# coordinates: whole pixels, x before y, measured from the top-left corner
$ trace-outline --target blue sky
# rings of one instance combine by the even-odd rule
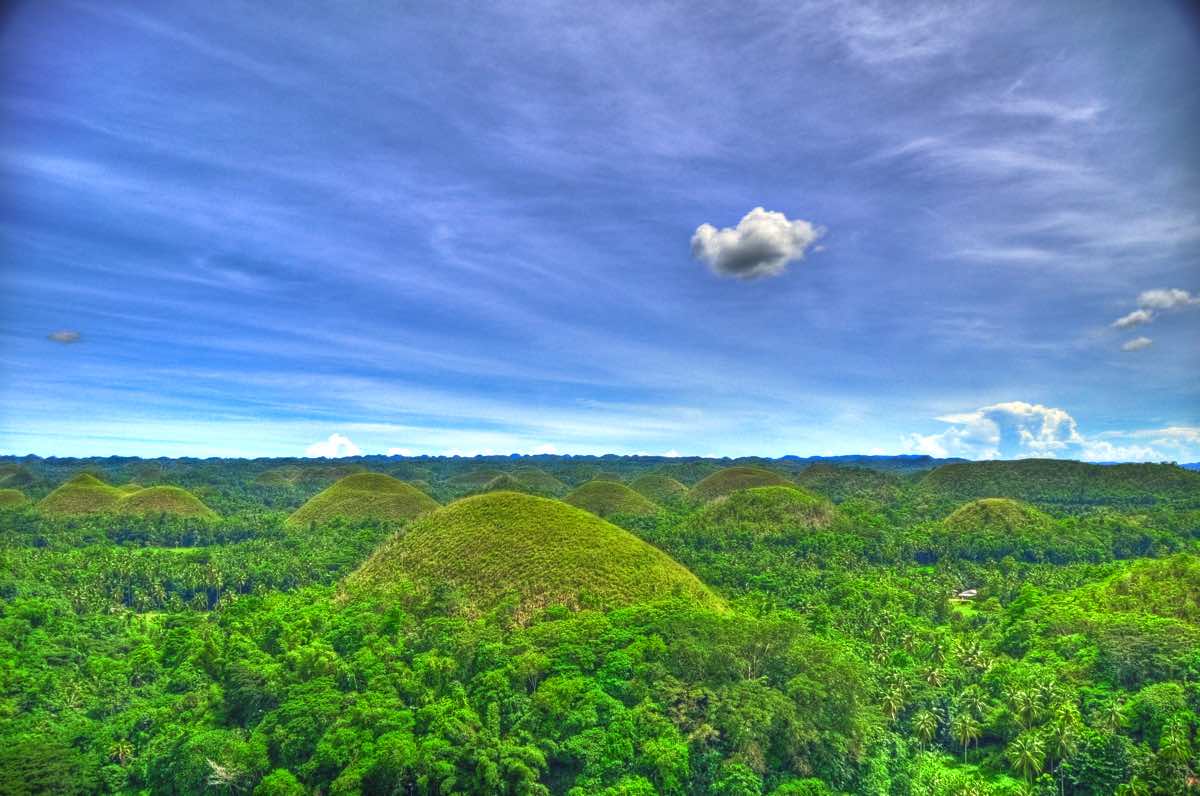
[[[0,28],[0,452],[69,455],[295,455],[362,451],[748,454],[916,452],[984,458],[1041,455],[1096,459],[1200,460],[1200,82],[1200,24],[1183,3],[647,3],[475,4],[105,3],[14,3]]]

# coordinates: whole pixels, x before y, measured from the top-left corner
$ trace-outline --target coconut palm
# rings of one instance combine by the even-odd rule
[[[963,761],[966,762],[966,753],[968,745],[980,737],[981,725],[968,713],[959,712],[951,721],[950,728],[953,737],[963,746]]]
[[[931,711],[926,709],[921,711],[914,716],[913,721],[913,730],[922,743],[928,745],[932,740],[936,734],[938,726],[938,720],[936,715]]]
[[[1006,751],[1006,755],[1014,768],[1020,772],[1030,782],[1042,769],[1045,763],[1045,746],[1042,740],[1036,736],[1029,733],[1023,733],[1010,743]]]
[[[883,707],[885,711],[890,717],[894,721],[903,709],[904,705],[904,695],[902,690],[898,687],[894,687],[885,694],[883,701]]]

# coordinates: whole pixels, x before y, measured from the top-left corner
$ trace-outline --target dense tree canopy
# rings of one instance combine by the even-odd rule
[[[971,794],[1180,794],[1196,791],[1200,681],[1200,511],[1175,467],[1160,465],[1099,471],[1077,463],[1021,465],[901,475],[755,459],[746,484],[710,502],[664,499],[656,512],[613,513],[607,521],[552,500],[506,493],[440,509],[425,517],[339,516],[288,524],[289,514],[342,477],[366,469],[424,486],[419,491],[449,501],[505,475],[545,494],[587,484],[598,474],[640,485],[696,484],[732,463],[539,457],[534,461],[377,458],[343,462],[182,460],[7,461],[2,471],[24,498],[0,510],[0,793],[351,794],[718,794],[948,796]],[[211,513],[114,512],[124,485],[185,488]],[[347,578],[378,550],[419,551],[420,567],[390,569],[386,599],[364,598]],[[684,582],[693,574],[721,599],[647,586],[650,569],[615,574],[600,567],[631,551]],[[88,493],[103,494],[98,511],[42,511],[37,503],[85,471],[82,490],[49,506],[84,506]],[[558,597],[529,605],[520,588],[533,571]],[[566,521],[579,524],[588,544],[573,547]],[[501,512],[480,519],[463,506]]]

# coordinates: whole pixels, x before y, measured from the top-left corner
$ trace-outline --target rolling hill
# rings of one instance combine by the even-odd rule
[[[37,504],[37,508],[44,513],[54,515],[66,515],[113,512],[118,501],[124,496],[121,491],[88,473],[82,473],[73,477],[48,494]]]
[[[591,606],[608,607],[681,594],[717,610],[724,604],[687,569],[656,548],[592,514],[559,501],[511,492],[498,492],[459,500],[414,523],[408,530],[387,540],[346,582],[348,593],[384,597],[395,583],[407,579],[429,585],[446,583],[460,592],[470,612],[485,612],[510,597],[516,599],[518,616],[524,618],[549,605],[562,604],[574,608]]]
[[[796,475],[796,482],[803,487],[824,496],[837,503],[853,498],[866,498],[883,503],[894,502],[900,495],[902,481],[894,473],[860,467],[842,466],[820,463],[807,468]]]
[[[183,517],[199,517],[214,520],[218,515],[188,490],[174,486],[155,486],[128,492],[113,506],[117,513],[144,516],[151,516],[164,514]],[[123,490],[118,486],[118,492]]]
[[[1007,498],[983,498],[960,506],[943,520],[934,536],[934,543],[941,554],[981,561],[993,561],[1009,556],[1032,562],[1049,561],[1060,563],[1082,560],[1100,560],[1107,555],[1108,543],[1078,525],[1067,526],[1032,506]]]
[[[384,520],[397,521],[408,520],[438,508],[437,502],[416,487],[383,474],[363,472],[347,476],[314,496],[289,517],[288,524],[294,526],[319,525],[339,517],[352,520]]]
[[[1200,507],[1200,474],[1171,464],[1133,464],[1103,465],[1064,460],[1042,459],[1027,459],[1011,461],[987,461],[951,464],[933,470],[919,480],[918,489],[928,497],[961,501],[987,497],[1004,497],[1037,504],[1071,507],[1084,507],[1098,505],[1151,505],[1163,503],[1184,506]]]
[[[669,504],[681,502],[686,498],[688,488],[678,480],[662,473],[649,473],[639,477],[630,483],[630,488],[652,502],[660,504]]]
[[[798,530],[824,530],[836,520],[837,510],[829,501],[797,487],[789,485],[756,487],[738,491],[710,501],[695,520],[698,526],[705,527],[746,530],[761,536],[787,535]]]
[[[22,465],[14,463],[0,464],[0,488],[15,488],[29,485],[35,480],[33,474]]]
[[[740,490],[763,486],[788,485],[790,481],[778,473],[758,467],[738,466],[723,469],[708,475],[691,488],[688,498],[692,503],[704,503]]]
[[[612,481],[594,480],[582,485],[570,493],[565,499],[567,503],[605,518],[614,515],[652,516],[658,512],[659,507],[645,497],[624,484]]]
[[[27,497],[20,491],[16,489],[6,488],[0,490],[0,509],[9,509],[22,507],[28,503]]]

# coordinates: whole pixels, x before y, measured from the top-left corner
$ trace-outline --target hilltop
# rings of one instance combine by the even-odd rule
[[[28,500],[24,493],[16,489],[5,488],[0,490],[0,509],[18,508],[27,504]]]
[[[1185,506],[1200,506],[1200,474],[1171,464],[1135,464],[1101,465],[1068,460],[1027,459],[1011,461],[990,461],[950,464],[931,471],[919,481],[918,490],[930,497],[959,501],[987,497],[1004,497],[1038,504],[1077,507],[1100,505],[1151,505],[1163,503]]]
[[[531,493],[547,496],[559,497],[567,493],[570,489],[564,482],[543,470],[536,467],[520,467],[513,470],[511,474],[517,481],[525,486]]]
[[[723,469],[709,475],[693,486],[689,493],[689,500],[695,503],[703,503],[739,490],[762,486],[789,485],[791,482],[779,473],[762,468],[745,466],[737,466]]]
[[[785,535],[796,530],[823,530],[835,521],[837,511],[829,501],[790,484],[749,488],[715,499],[707,504],[696,520],[701,527],[747,530],[759,536]]]
[[[649,516],[658,512],[659,507],[645,497],[624,484],[612,481],[594,480],[581,485],[565,498],[565,502],[602,517],[621,515]]]
[[[113,511],[117,503],[124,495],[120,490],[102,481],[89,473],[80,473],[58,487],[39,501],[36,508],[47,514],[82,514],[103,513]]]
[[[866,498],[884,503],[892,502],[900,497],[902,480],[893,473],[861,467],[837,466],[819,462],[807,468],[796,475],[796,482],[807,489],[825,496],[837,504],[851,498]]]
[[[117,513],[144,516],[164,514],[185,517],[200,517],[212,520],[218,516],[197,497],[185,489],[174,486],[156,486],[127,492],[114,506]]]
[[[393,583],[407,578],[430,585],[445,583],[460,591],[470,610],[485,612],[510,596],[516,599],[518,615],[525,617],[549,605],[609,607],[673,595],[685,595],[715,609],[724,604],[687,569],[653,546],[590,513],[556,500],[509,492],[500,492],[461,499],[414,523],[405,533],[396,535],[378,549],[364,565],[346,580],[350,593],[386,594]]]
[[[684,484],[668,475],[660,473],[650,473],[639,477],[630,483],[630,488],[652,502],[660,504],[668,504],[680,502],[686,498],[688,489]]]
[[[437,502],[416,487],[387,475],[376,473],[357,473],[343,478],[310,499],[289,517],[288,522],[292,526],[319,525],[339,517],[352,520],[386,520],[395,521],[408,520],[438,508]]]
[[[123,514],[144,516],[162,514],[189,517],[216,518],[216,514],[194,495],[185,489],[174,486],[159,486],[144,488],[136,484],[109,485],[90,473],[80,473],[58,487],[36,505],[39,510],[48,515]]]
[[[958,508],[944,519],[935,535],[935,545],[941,554],[983,561],[1013,556],[1023,560],[1065,562],[1076,560],[1098,560],[1105,555],[1105,544],[1075,525],[1070,528],[1030,505],[1007,498],[986,498],[970,502]]]

